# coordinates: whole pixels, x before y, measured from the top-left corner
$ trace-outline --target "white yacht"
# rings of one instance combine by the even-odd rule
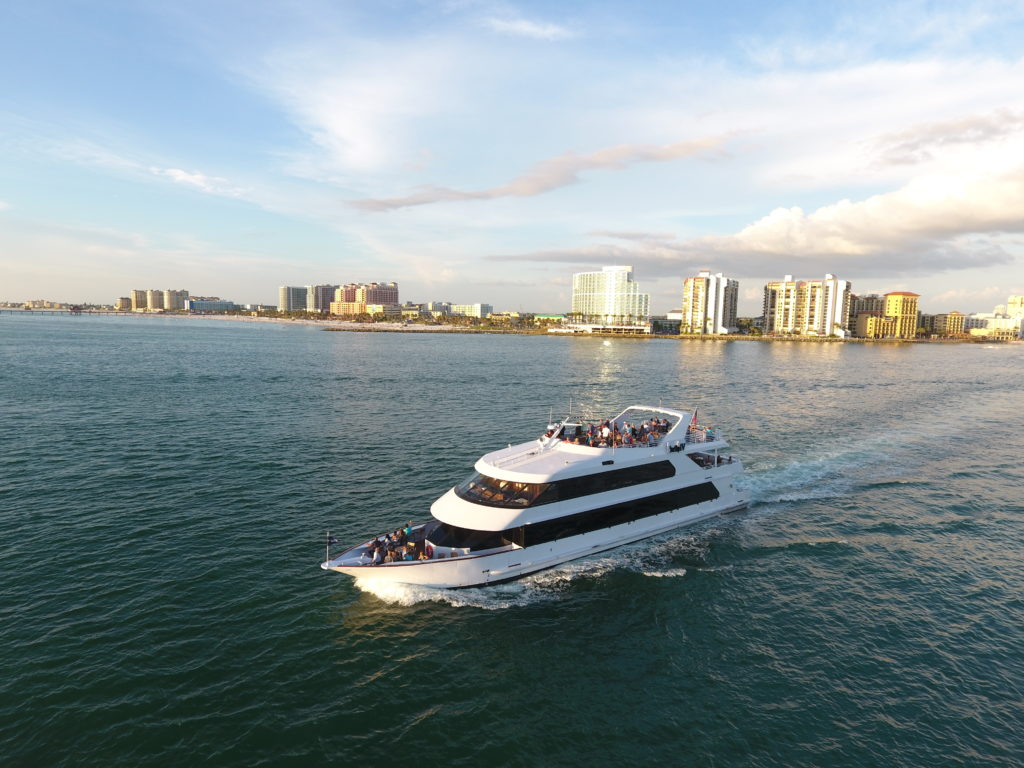
[[[371,539],[332,557],[328,538],[327,558],[320,566],[361,579],[374,579],[443,588],[469,587],[505,581],[747,506],[747,501],[733,484],[743,467],[717,430],[697,425],[695,412],[640,405],[629,407],[614,418],[594,423],[573,416],[551,425],[540,438],[486,454],[476,462],[474,475],[436,500],[431,507],[432,520]]]

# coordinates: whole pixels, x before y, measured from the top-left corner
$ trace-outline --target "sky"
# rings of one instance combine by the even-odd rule
[[[497,311],[565,312],[570,306],[572,273],[629,264],[657,314],[680,306],[682,279],[706,268],[740,280],[740,315],[759,315],[764,282],[783,279],[847,278],[856,294],[914,290],[925,313],[990,311],[1024,286],[1024,2],[585,2],[222,0],[156,2],[9,0],[0,6],[0,300],[46,299],[108,303],[136,288],[182,288],[243,303],[276,303],[278,286],[395,280],[403,300],[493,304]]]

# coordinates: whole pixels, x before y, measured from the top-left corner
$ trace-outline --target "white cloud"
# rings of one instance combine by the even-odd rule
[[[314,171],[321,180],[332,172],[361,173],[398,168],[414,159],[419,147],[406,150],[416,130],[416,122],[449,106],[445,94],[458,74],[453,46],[445,41],[380,44],[337,37],[271,53],[252,65],[248,60],[242,65],[245,78],[279,102],[289,117],[324,152],[322,157],[294,164],[295,170],[307,165],[307,174]]]
[[[552,23],[540,22],[519,18],[490,17],[483,20],[484,25],[496,32],[504,34],[540,40],[553,41],[567,39],[574,36],[572,32],[566,28]]]
[[[541,162],[524,174],[504,184],[483,190],[467,191],[441,187],[426,187],[412,194],[399,198],[355,200],[349,203],[354,207],[370,211],[381,211],[453,200],[487,200],[505,197],[523,197],[532,196],[577,183],[580,173],[591,170],[621,170],[637,163],[663,162],[719,150],[724,140],[718,136],[660,146],[650,145],[622,145],[609,147],[584,155],[570,152]]]
[[[177,183],[198,189],[206,193],[234,197],[238,197],[244,194],[246,190],[230,186],[227,180],[220,177],[210,176],[197,171],[190,172],[175,168],[166,168],[150,167],[149,170],[153,175],[168,178]]]
[[[797,272],[796,267],[851,276],[883,272],[930,273],[1007,263],[1015,259],[998,240],[1000,234],[1024,231],[1024,167],[998,176],[958,177],[923,176],[896,190],[857,201],[844,200],[806,213],[799,207],[779,208],[732,235],[710,235],[677,241],[672,237],[650,237],[629,245],[588,245],[491,259],[501,260],[576,263],[644,263],[655,275],[714,262],[715,266],[755,275],[773,271]]]
[[[779,208],[732,236],[698,238],[689,242],[697,248],[755,253],[787,254],[798,258],[810,256],[863,256],[912,248],[916,250],[922,245],[942,242],[963,235],[1024,231],[1024,167],[1000,176],[975,178],[928,176],[915,179],[901,189],[855,202],[844,200],[807,214],[799,208]]]
[[[891,164],[911,164],[930,161],[945,148],[958,145],[971,145],[977,147],[1024,131],[1024,111],[1016,111],[1009,109],[999,109],[993,112],[979,115],[972,115],[936,122],[919,124],[907,129],[880,136],[873,144],[881,162]]]
[[[8,202],[0,200],[0,211],[4,211],[10,209],[11,206]]]

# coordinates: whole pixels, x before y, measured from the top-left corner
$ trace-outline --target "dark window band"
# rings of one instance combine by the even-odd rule
[[[533,546],[622,524],[681,508],[717,499],[720,493],[711,481],[701,484],[660,494],[502,531],[478,531],[440,523],[426,535],[437,546],[467,548],[478,551],[495,548],[514,543],[523,546]]]
[[[603,472],[541,484],[516,482],[492,478],[478,473],[454,489],[456,494],[467,501],[488,506],[504,508],[525,508],[558,502],[669,478],[675,476],[675,468],[669,460]]]

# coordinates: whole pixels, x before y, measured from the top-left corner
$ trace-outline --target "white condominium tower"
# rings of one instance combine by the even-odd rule
[[[737,317],[738,280],[724,277],[722,273],[712,274],[707,270],[703,270],[695,277],[687,277],[683,284],[682,317],[680,329],[681,333],[718,334],[736,333],[737,329]]]
[[[307,303],[307,290],[306,286],[280,286],[279,293],[278,310],[283,312],[294,311],[306,311]]]
[[[787,334],[824,336],[835,335],[841,337],[849,335],[849,316],[851,301],[851,285],[849,281],[835,279],[833,274],[826,274],[825,280],[805,281],[795,281],[788,274],[784,281],[767,283],[764,290],[764,332],[768,334]]]
[[[307,312],[328,313],[330,303],[334,300],[335,293],[339,286],[333,285],[321,284],[321,285],[306,286],[306,299],[305,308]]]
[[[633,282],[632,266],[608,266],[597,272],[575,273],[573,277],[572,313],[585,323],[616,324],[646,322],[649,315],[649,294],[640,293],[638,284]]]
[[[185,303],[189,298],[189,292],[185,290],[164,289],[163,294],[163,305],[165,310],[183,310],[185,307]]]

